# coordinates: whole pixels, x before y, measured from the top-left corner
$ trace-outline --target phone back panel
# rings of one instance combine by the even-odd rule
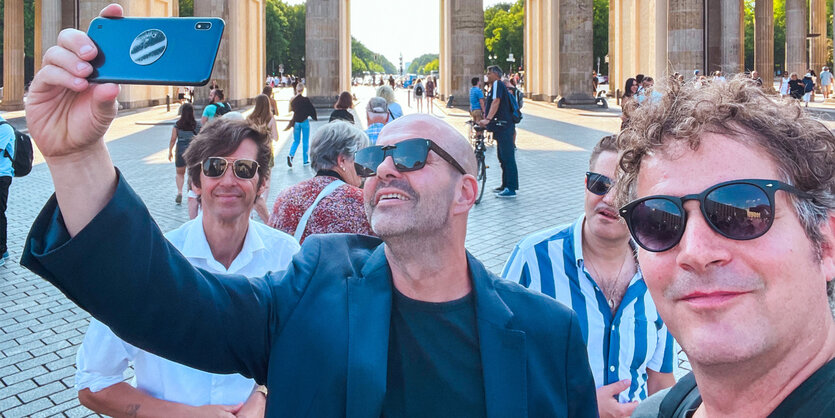
[[[91,23],[87,32],[98,48],[98,55],[91,63],[95,69],[88,80],[101,83],[168,85],[206,85],[210,79],[225,23],[221,18],[194,18],[190,17],[174,18],[108,18],[96,17]]]

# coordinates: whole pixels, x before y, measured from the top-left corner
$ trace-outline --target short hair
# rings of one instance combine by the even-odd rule
[[[499,66],[495,65],[492,65],[487,67],[487,71],[495,74],[499,77],[501,78],[504,74],[502,70]]]
[[[636,82],[640,84],[644,80],[645,76],[644,74],[637,74],[635,78]]]
[[[821,231],[835,207],[835,135],[817,119],[803,111],[799,101],[770,96],[747,76],[737,74],[726,83],[711,83],[697,87],[695,83],[671,84],[658,100],[645,103],[632,116],[629,124],[618,136],[618,146],[622,152],[619,163],[620,171],[617,183],[617,206],[625,204],[637,197],[636,185],[642,161],[646,157],[676,143],[686,143],[692,151],[698,149],[703,135],[714,132],[728,133],[737,140],[765,152],[777,167],[781,180],[811,195],[811,200],[790,194],[789,198],[801,224],[819,259],[824,245],[824,237]],[[831,305],[835,301],[835,282],[829,280],[827,287]]]
[[[387,103],[392,103],[396,100],[394,92],[392,88],[388,85],[384,85],[377,88],[376,93],[377,96],[385,99]]]
[[[477,86],[479,81],[479,77],[473,77],[471,80],[472,87],[473,86]]]
[[[194,184],[200,187],[200,175],[202,170],[201,165],[208,158],[214,156],[226,156],[232,154],[244,140],[249,139],[255,142],[257,149],[255,161],[259,164],[258,171],[259,176],[258,187],[269,177],[269,163],[272,156],[271,147],[266,135],[243,120],[217,118],[210,120],[193,139],[184,153],[189,177]]]
[[[654,79],[650,76],[645,76],[642,81],[643,82],[654,82]]]
[[[589,169],[592,169],[596,163],[599,156],[604,152],[611,152],[618,153],[617,142],[617,135],[610,135],[602,137],[594,147],[591,153],[589,160]]]
[[[353,157],[357,151],[368,146],[370,141],[366,133],[351,123],[340,120],[336,120],[317,129],[311,140],[309,153],[310,157],[311,167],[316,171],[332,169],[338,164],[338,156]]]
[[[336,103],[334,107],[336,109],[346,109],[353,108],[353,99],[351,93],[347,91],[340,92],[340,94]]]
[[[224,100],[225,98],[223,89],[218,88],[213,90],[214,94],[221,100]]]

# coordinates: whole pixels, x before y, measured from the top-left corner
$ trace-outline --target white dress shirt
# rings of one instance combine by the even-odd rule
[[[223,375],[204,372],[170,361],[139,349],[121,340],[105,325],[93,318],[77,355],[76,390],[88,388],[94,393],[125,380],[124,373],[132,361],[135,371],[135,386],[155,398],[195,406],[211,404],[233,405],[246,401],[255,386],[254,381],[237,374]],[[250,220],[242,250],[227,269],[213,257],[203,229],[202,214],[164,236],[196,267],[217,273],[239,274],[250,277],[262,276],[271,271],[285,270],[300,247],[291,235]]]

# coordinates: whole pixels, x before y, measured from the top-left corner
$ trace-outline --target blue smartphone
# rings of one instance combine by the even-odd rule
[[[91,62],[94,71],[87,79],[92,82],[107,83],[153,85],[206,85],[210,79],[225,23],[221,18],[173,17],[169,18],[108,18],[98,17],[92,20],[87,33],[97,46],[99,55]]]

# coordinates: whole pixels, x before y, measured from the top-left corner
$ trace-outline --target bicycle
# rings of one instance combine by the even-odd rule
[[[486,169],[487,169],[485,153],[486,151],[485,138],[484,134],[485,128],[476,124],[472,121],[467,121],[470,130],[469,135],[469,139],[473,147],[477,163],[476,177],[479,184],[479,193],[475,204],[479,204],[483,196],[487,174]]]

